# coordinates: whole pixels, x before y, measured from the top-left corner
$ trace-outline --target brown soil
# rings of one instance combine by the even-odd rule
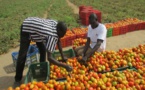
[[[72,7],[72,8],[74,12],[74,14],[79,14],[79,8],[68,0],[65,1],[68,3],[68,6]]]
[[[52,6],[52,4],[51,4],[48,9],[47,12],[46,10],[43,16],[43,18],[48,18],[48,13],[50,10]]]

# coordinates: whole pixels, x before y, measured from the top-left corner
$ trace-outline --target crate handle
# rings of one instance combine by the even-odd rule
[[[39,64],[36,66],[39,67],[41,65]]]

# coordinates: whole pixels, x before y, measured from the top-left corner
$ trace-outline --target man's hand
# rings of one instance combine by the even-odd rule
[[[65,58],[62,60],[66,62],[68,59],[67,57],[63,57]]]
[[[88,58],[86,57],[88,56],[85,56],[82,58],[83,62],[86,62]]]
[[[87,58],[88,60],[87,56],[82,57],[81,55],[78,59],[78,61],[79,63],[84,65],[87,66]]]
[[[74,69],[70,66],[68,65],[67,64],[66,69],[69,73],[70,72]]]
[[[65,62],[67,62],[68,58],[67,57],[63,57],[65,58],[60,60],[60,61]]]

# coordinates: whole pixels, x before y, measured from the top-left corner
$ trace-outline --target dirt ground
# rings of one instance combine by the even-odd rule
[[[130,32],[122,35],[114,36],[107,38],[107,43],[106,50],[115,50],[115,51],[122,48],[130,48],[138,46],[140,44],[145,44],[145,30],[140,30],[138,31]],[[12,48],[8,53],[1,55],[0,56],[1,65],[0,66],[0,90],[6,90],[10,85],[11,87],[14,81],[15,69],[16,68],[14,68],[11,54],[12,52],[20,50],[19,49],[19,47],[15,48]],[[70,7],[72,7],[74,9],[74,13],[77,14],[78,14],[79,9],[78,8],[78,7],[73,4],[68,1],[70,0],[66,0],[66,1]],[[24,70],[24,75],[26,75],[27,69]],[[45,16],[46,18],[46,15]]]

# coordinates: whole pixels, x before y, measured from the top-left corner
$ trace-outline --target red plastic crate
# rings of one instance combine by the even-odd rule
[[[69,46],[69,37],[68,35],[65,39],[66,45],[65,47]]]
[[[61,41],[61,46],[62,48],[67,47],[67,45],[66,38],[62,38]],[[56,49],[58,49],[58,46],[56,44]]]
[[[140,22],[141,23],[137,23],[135,27],[135,30],[141,30],[142,23]]]
[[[72,40],[70,35],[68,38],[67,36],[67,40],[66,43],[67,41],[67,46],[71,46],[72,44]]]
[[[82,10],[80,13],[80,17],[81,19],[85,19],[85,20],[89,18],[89,15],[94,11],[91,9],[84,9],[86,10]]]
[[[91,8],[82,7],[84,8],[80,10],[79,13],[80,19],[82,16],[82,12],[85,11],[89,11],[87,12],[94,10]]]
[[[128,32],[131,32],[131,28],[129,28],[133,25],[132,24],[128,24]]]
[[[85,6],[83,5],[81,6],[79,6],[79,11],[82,11],[83,10]]]
[[[133,31],[139,30],[138,25],[140,24],[136,23],[135,22]]]
[[[121,26],[120,29],[120,34],[124,34],[128,32],[128,25],[124,26]]]
[[[76,38],[86,38],[87,37],[87,33],[82,33],[84,34],[78,34],[77,33]]]
[[[62,47],[66,47],[66,38],[62,38],[61,41],[61,45]]]
[[[112,36],[116,36],[120,34],[120,29],[122,28],[118,27],[114,27],[113,29]]]
[[[129,25],[126,25],[127,29],[126,33],[129,32]]]
[[[65,46],[71,46],[72,44],[72,42],[75,38],[76,40],[76,35],[71,35],[73,36],[68,36],[66,40],[67,45]]]
[[[89,16],[89,11],[87,10],[83,10],[81,11],[79,17],[80,15],[80,19],[82,19],[82,17],[86,17]]]
[[[133,24],[132,31],[135,31],[136,29],[136,24]]]
[[[76,35],[73,35],[71,38],[71,44],[72,46],[72,41],[76,39]]]
[[[142,22],[141,25],[141,29],[140,27],[141,31],[143,29],[145,29],[145,22]]]
[[[93,14],[94,13],[97,15],[98,19],[98,20],[101,24],[102,13],[98,10],[93,10]]]
[[[98,17],[98,21],[101,22],[102,15],[101,11],[97,10],[95,10],[90,6],[86,6],[88,7],[81,6],[80,8],[79,15],[80,19],[84,19],[87,20],[88,19],[90,14],[93,13],[95,13]]]
[[[88,24],[89,26],[89,20],[87,19],[88,20],[82,19],[81,22],[82,24],[87,26]]]
[[[79,15],[81,11],[85,9],[93,9],[93,7],[91,6],[85,6],[83,5],[79,7]]]
[[[93,9],[94,12],[102,14],[101,13],[101,11],[95,9],[94,11]]]
[[[130,32],[131,32],[135,30],[135,25],[134,24],[130,24],[128,25],[129,31]]]

